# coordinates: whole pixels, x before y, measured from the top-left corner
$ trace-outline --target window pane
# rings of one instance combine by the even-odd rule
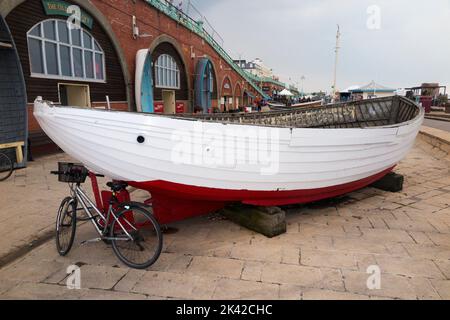
[[[74,29],[71,31],[72,35],[72,44],[77,46],[81,46],[81,37],[80,30],[78,29]]]
[[[46,58],[47,70],[47,74],[52,75],[57,75],[59,74],[58,67],[57,52],[57,48],[56,44],[47,42],[45,42],[45,50]]]
[[[88,51],[86,51],[84,52],[85,62],[85,73],[87,78],[94,78],[93,65],[93,56],[92,52]]]
[[[74,48],[73,50],[74,68],[75,77],[79,77],[80,78],[84,77],[82,59],[82,51],[83,50]]]
[[[161,86],[162,80],[162,73],[160,67],[158,67],[157,72],[157,85],[160,86]]]
[[[58,21],[58,25],[59,41],[65,43],[69,44],[69,37],[67,25],[65,22]]]
[[[162,76],[162,85],[165,86],[167,81],[167,76],[166,71],[167,70],[163,69]]]
[[[41,41],[39,40],[31,39],[31,37],[28,41],[29,45],[29,50],[31,66],[31,72],[34,73],[44,73],[42,54]]]
[[[72,63],[71,62],[70,51],[70,47],[61,45],[60,48],[61,69],[61,72],[63,76],[70,76],[72,75],[71,68]]]
[[[29,32],[29,34],[34,36],[41,37],[41,24],[38,25]]]
[[[45,21],[44,24],[44,34],[45,38],[53,40],[56,40],[55,24],[54,21]]]
[[[95,48],[96,51],[102,51],[102,50],[98,43],[96,43],[98,42],[94,40]]]
[[[83,40],[84,48],[92,49],[92,37],[85,32],[83,32]]]
[[[96,79],[102,80],[104,79],[103,74],[103,56],[100,54],[96,53],[95,56],[95,65]]]

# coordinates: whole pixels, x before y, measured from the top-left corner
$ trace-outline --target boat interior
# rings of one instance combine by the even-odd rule
[[[400,124],[415,119],[420,113],[420,107],[412,101],[406,98],[397,96],[357,101],[324,106],[307,108],[303,107],[297,108],[294,107],[289,110],[273,111],[261,113],[202,114],[190,115],[185,114],[179,115],[174,117],[187,119],[226,123],[235,123],[253,125],[282,127],[295,128],[361,128],[385,126]]]

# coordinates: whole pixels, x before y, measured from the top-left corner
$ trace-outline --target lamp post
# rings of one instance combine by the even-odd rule
[[[302,99],[304,96],[304,82],[306,78],[304,75],[301,77],[302,89]]]
[[[338,59],[338,55],[340,47],[340,39],[341,35],[340,31],[340,27],[341,26],[337,25],[336,43],[335,52],[335,59],[334,72],[332,96],[332,101],[336,100],[335,99],[337,82],[337,71]]]

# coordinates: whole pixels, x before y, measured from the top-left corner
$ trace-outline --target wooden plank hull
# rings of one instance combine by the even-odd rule
[[[389,172],[405,157],[412,147],[423,121],[423,111],[418,109],[414,117],[404,122],[389,125],[366,128],[300,128],[268,126],[220,122],[182,117],[60,107],[53,107],[42,101],[35,101],[35,115],[44,131],[66,152],[94,171],[118,180],[128,181],[133,186],[171,198],[222,203],[238,201],[250,204],[270,206],[314,201],[343,194],[366,186],[379,179]]]

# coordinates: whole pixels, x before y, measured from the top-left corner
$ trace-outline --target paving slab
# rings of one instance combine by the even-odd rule
[[[214,214],[177,223],[170,226],[175,232],[165,235],[163,252],[159,261],[147,270],[130,270],[115,257],[111,247],[103,243],[96,243],[80,246],[81,241],[95,237],[95,232],[90,225],[80,225],[73,249],[67,257],[60,257],[56,252],[53,239],[34,247],[29,244],[54,230],[55,211],[60,201],[67,193],[67,186],[57,182],[57,178],[49,175],[48,171],[55,168],[57,161],[70,160],[65,154],[59,154],[38,159],[25,170],[17,171],[12,179],[0,184],[2,210],[0,214],[0,232],[8,237],[0,243],[0,257],[11,257],[9,263],[0,268],[0,299],[295,299],[450,299],[450,161],[445,152],[420,137],[414,149],[395,171],[405,176],[404,191],[394,194],[369,187],[347,195],[341,199],[317,204],[290,206],[286,209],[287,233],[271,240]],[[81,290],[69,290],[66,285],[68,266],[80,266]],[[381,290],[370,290],[366,284],[370,276],[366,270],[378,266],[381,272]],[[140,201],[146,197],[146,193],[138,192],[132,196]],[[20,255],[13,257],[13,253],[25,249]],[[22,200],[26,193],[27,201]]]

